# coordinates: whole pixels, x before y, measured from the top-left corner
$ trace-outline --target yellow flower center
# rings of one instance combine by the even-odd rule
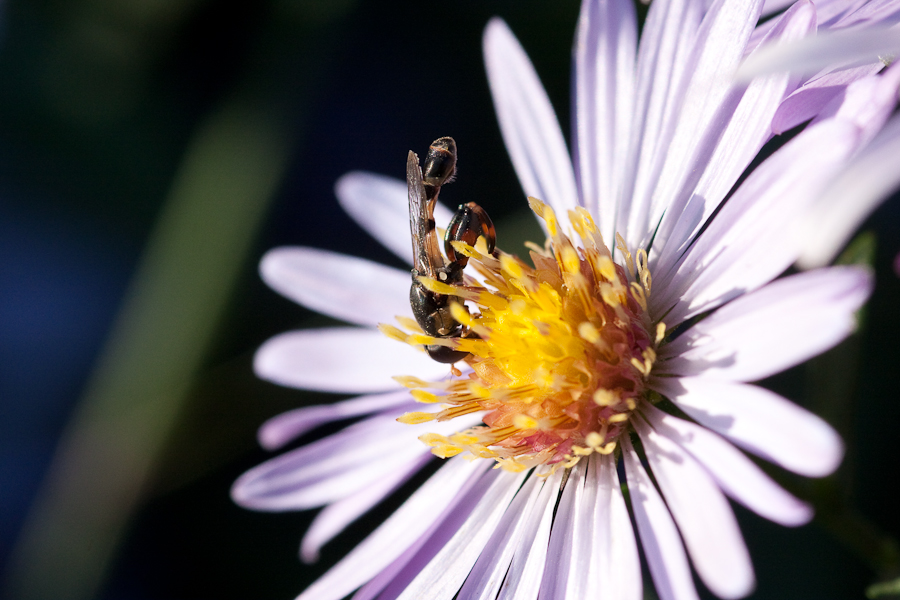
[[[435,338],[423,334],[412,319],[397,318],[412,335],[390,326],[381,326],[387,335],[414,345],[440,344],[471,353],[465,360],[472,369],[468,376],[435,383],[408,377],[397,377],[420,402],[444,404],[438,412],[410,412],[397,419],[405,424],[448,419],[480,411],[483,424],[449,436],[429,434],[420,437],[437,456],[448,457],[466,451],[475,456],[496,459],[505,469],[520,470],[541,464],[569,466],[593,452],[605,454],[615,451],[617,438],[627,431],[629,418],[646,390],[645,381],[656,358],[656,349],[666,331],[663,323],[652,325],[646,310],[652,282],[644,249],[632,256],[619,235],[616,242],[625,266],[616,264],[588,212],[581,208],[569,212],[569,221],[582,242],[578,248],[561,230],[552,209],[535,199],[529,199],[533,211],[546,222],[550,237],[546,248],[531,246],[532,267],[516,257],[497,251],[489,256],[480,240],[475,248],[454,242],[456,251],[465,255],[483,278],[483,284],[467,277],[465,286],[451,286],[423,277],[423,284],[433,292],[458,297],[468,302],[470,309],[455,303],[452,315],[471,332],[464,338]]]

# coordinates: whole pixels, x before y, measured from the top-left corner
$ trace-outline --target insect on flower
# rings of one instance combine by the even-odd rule
[[[474,202],[460,204],[447,229],[444,241],[445,259],[440,252],[434,217],[434,208],[442,185],[451,182],[455,176],[457,155],[455,141],[449,137],[443,137],[434,141],[429,148],[423,170],[415,153],[409,151],[407,165],[407,177],[410,225],[413,247],[412,284],[410,290],[410,305],[417,322],[426,335],[438,338],[469,337],[473,333],[463,328],[451,314],[451,303],[463,303],[461,298],[428,290],[420,278],[426,277],[451,286],[461,286],[463,282],[463,271],[468,261],[467,257],[457,252],[452,242],[463,242],[473,247],[479,236],[485,237],[489,253],[494,251],[496,239],[495,229],[491,220],[484,209]],[[438,344],[425,345],[427,353],[434,361],[451,364],[464,359],[469,353]]]

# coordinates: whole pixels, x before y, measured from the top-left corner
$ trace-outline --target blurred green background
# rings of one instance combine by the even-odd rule
[[[338,209],[332,184],[348,170],[361,169],[403,177],[407,150],[424,151],[431,139],[452,134],[460,146],[460,176],[448,192],[454,201],[478,200],[494,216],[501,245],[506,230],[521,227],[524,203],[494,118],[481,58],[481,32],[491,15],[505,18],[530,54],[567,131],[569,119],[570,50],[579,2],[463,1],[438,5],[406,0],[272,0],[249,3],[205,0],[20,0],[0,6],[0,589],[7,599],[291,599],[376,524],[378,516],[357,524],[325,549],[319,563],[307,567],[297,559],[299,539],[313,513],[255,514],[233,506],[227,493],[236,476],[269,456],[256,447],[255,430],[266,418],[299,405],[332,401],[334,397],[279,388],[256,380],[250,368],[254,349],[270,336],[291,328],[331,323],[269,291],[257,278],[256,263],[269,247],[300,244],[333,249],[402,266]],[[877,235],[878,286],[862,334],[815,363],[766,382],[832,419],[849,442],[848,461],[822,496],[857,507],[855,532],[900,535],[897,511],[900,407],[898,358],[900,282],[889,266],[900,247],[900,206],[888,203],[867,224]],[[757,598],[858,598],[875,576],[861,556],[818,524],[788,531],[736,508],[758,571]],[[820,492],[798,479],[785,479],[806,495]]]

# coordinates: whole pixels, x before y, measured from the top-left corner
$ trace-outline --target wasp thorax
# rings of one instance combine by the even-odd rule
[[[507,469],[518,470],[541,464],[571,466],[584,455],[615,452],[619,437],[628,431],[630,416],[647,393],[646,382],[666,327],[651,322],[646,311],[651,282],[644,250],[632,257],[620,237],[618,249],[624,265],[616,264],[589,214],[581,208],[568,214],[573,228],[583,243],[579,248],[560,229],[552,209],[533,199],[532,208],[547,224],[552,239],[545,250],[531,252],[532,266],[513,256],[497,252],[494,256],[462,243],[453,244],[482,276],[485,284],[456,288],[456,298],[449,304],[453,318],[475,334],[468,338],[436,338],[428,335],[388,332],[416,345],[440,345],[469,354],[466,361],[472,370],[467,376],[439,384],[410,383],[418,400],[444,404],[437,412],[409,413],[399,420],[410,423],[449,419],[479,412],[483,423],[450,436],[431,434],[421,437],[438,456],[451,456],[464,451],[500,462]],[[426,277],[421,284],[435,293],[447,293],[449,287]]]

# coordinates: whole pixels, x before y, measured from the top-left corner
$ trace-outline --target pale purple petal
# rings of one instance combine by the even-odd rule
[[[897,165],[897,158],[900,154],[900,118],[894,117],[876,139],[852,161],[816,203],[804,225],[802,233],[804,244],[798,264],[805,268],[827,264],[850,238],[855,230],[876,207],[900,187],[900,169]]]
[[[785,94],[796,87],[796,81],[787,73],[753,80],[745,91],[733,90],[730,98],[723,102],[713,123],[725,123],[710,128],[716,138],[697,148],[710,154],[699,153],[695,164],[703,165],[684,181],[685,188],[678,196],[679,200],[668,207],[654,241],[654,251],[661,253],[655,264],[650,262],[657,283],[667,281],[665,276],[699,230],[723,199],[771,135],[770,122]],[[802,37],[815,30],[815,11],[811,2],[798,2],[777,20],[777,25],[768,33],[767,40],[781,43]]]
[[[388,409],[402,409],[413,411],[417,405],[410,395],[407,389],[395,392],[363,396],[326,405],[308,406],[283,413],[266,421],[260,428],[257,435],[260,445],[267,450],[275,450],[303,434],[323,424],[335,421],[364,415]]]
[[[666,506],[643,467],[627,436],[622,437],[623,456],[631,505],[633,509],[635,521],[650,573],[660,600],[699,600],[694,586],[689,564],[679,533]]]
[[[601,232],[606,240],[613,240],[618,196],[624,161],[627,155],[634,98],[634,79],[637,27],[634,6],[630,0],[590,0],[583,2],[576,34],[574,57],[575,166],[582,204],[596,216]]]
[[[613,455],[595,455],[590,457],[590,467],[585,485],[585,496],[595,495],[595,501],[585,501],[585,510],[593,510],[592,546],[587,591],[585,598],[603,598],[611,600],[640,600],[643,596],[641,570],[636,540],[622,492],[616,468],[616,460]]]
[[[756,585],[749,555],[732,510],[725,497],[706,472],[691,456],[670,440],[660,435],[638,418],[634,422],[644,448],[650,467],[681,534],[696,570],[709,589],[720,598],[740,598],[749,594]]]
[[[562,474],[561,470],[554,474],[544,477],[544,483],[529,519],[519,549],[513,558],[497,600],[536,600],[541,585],[548,548],[552,521]]]
[[[789,71],[795,74],[806,75],[813,75],[825,68],[840,66],[846,67],[872,63],[882,60],[882,57],[893,56],[900,52],[900,30],[891,27],[873,26],[865,28],[855,28],[851,30],[825,31],[816,36],[810,36],[787,45],[775,47],[761,47],[743,63],[736,77],[740,80],[748,81],[755,77],[781,71]]]
[[[684,333],[662,348],[655,372],[682,376],[701,375],[705,378],[732,381],[749,381],[761,379],[800,363],[832,347],[852,332],[856,326],[854,314],[869,296],[873,285],[872,275],[867,269],[859,267],[834,267],[797,274],[778,280],[752,293],[741,296],[691,327]]]
[[[515,554],[524,550],[522,540],[531,519],[539,516],[544,507],[540,506],[536,512],[536,504],[544,483],[544,479],[532,476],[525,483],[505,512],[500,522],[471,571],[459,593],[459,597],[474,600],[495,600],[509,568],[512,559]]]
[[[749,176],[683,256],[670,281],[664,285],[657,284],[650,298],[651,314],[665,317],[666,323],[671,327],[694,315],[707,311],[770,281],[794,262],[800,251],[800,244],[794,232],[797,223],[833,177],[835,169],[844,164],[859,142],[860,132],[856,126],[843,120],[831,120],[805,130],[769,158]]]
[[[449,460],[383,523],[371,534],[298,597],[298,600],[338,600],[373,578],[411,547],[443,514],[446,508],[458,502],[460,494],[471,493],[471,482],[478,481],[488,466],[486,461],[469,461],[460,458]]]
[[[269,460],[244,473],[235,483],[232,489],[232,498],[239,504],[258,510],[280,511],[312,508],[338,500],[367,486],[397,469],[402,469],[428,453],[428,448],[415,438],[429,430],[420,425],[406,425],[396,422],[396,415],[373,417],[352,425],[337,433]],[[444,424],[430,424],[434,430]]]
[[[392,376],[413,374],[427,380],[436,380],[449,375],[449,366],[432,361],[425,353],[405,344],[388,338],[377,330],[354,328],[328,328],[288,332],[269,339],[258,350],[254,358],[254,372],[261,378],[283,386],[340,393],[362,393],[394,390],[400,386]]]
[[[372,326],[393,321],[395,316],[409,313],[409,289],[411,281],[409,273],[363,259],[323,250],[305,247],[282,247],[268,251],[260,263],[260,275],[270,287],[284,296],[306,307],[326,315],[355,324]]]
[[[761,15],[762,16],[767,16],[773,14],[790,6],[796,2],[796,0],[765,0]]]
[[[321,547],[341,532],[351,523],[389,495],[427,464],[433,458],[426,453],[404,465],[392,469],[362,488],[342,499],[328,505],[319,512],[302,538],[300,552],[301,559],[308,563],[317,561]]]
[[[549,542],[549,546],[539,593],[539,597],[557,599],[590,597],[586,588],[588,570],[582,561],[593,565],[591,554],[591,538],[594,528],[591,522],[593,518],[593,511],[584,505],[584,484],[587,461],[583,460],[569,471],[569,476],[564,489],[559,499]]]
[[[812,126],[826,119],[837,119],[850,122],[861,129],[861,144],[867,144],[882,128],[897,104],[900,85],[900,63],[886,70],[883,74],[858,80],[849,85],[841,99],[833,101],[813,120]],[[900,28],[897,35],[900,36]]]
[[[721,437],[705,428],[662,412],[651,405],[645,404],[641,411],[656,431],[682,447],[698,460],[725,493],[759,515],[785,526],[796,526],[808,523],[813,517],[813,508],[785,491],[742,453]]]
[[[471,571],[472,567],[496,528],[514,496],[520,487],[527,473],[499,472],[491,486],[463,525],[458,528],[453,536],[421,571],[399,597],[400,600],[408,600],[425,597],[437,600],[452,600]]]
[[[721,434],[743,448],[784,468],[805,476],[818,477],[828,475],[836,469],[843,456],[843,445],[839,436],[824,420],[774,393],[753,385],[710,380],[702,377],[685,378],[656,378],[651,383],[653,389],[667,396],[698,423]]]
[[[576,185],[570,157],[556,115],[532,65],[521,46],[502,19],[494,18],[487,25],[484,36],[485,62],[492,96],[505,143],[525,194],[539,199],[550,205],[562,219],[568,210],[578,206]]]
[[[862,78],[874,75],[883,68],[882,62],[866,65],[837,70],[811,80],[795,91],[782,102],[772,120],[772,132],[777,135],[795,127],[819,114],[823,108],[845,91],[849,84]]]
[[[672,117],[664,126],[671,141],[657,148],[654,160],[656,167],[651,170],[650,203],[642,202],[638,211],[633,211],[622,235],[630,247],[634,248],[646,243],[663,213],[670,207],[691,177],[698,177],[698,171],[705,163],[710,152],[709,143],[719,138],[721,125],[716,118],[723,105],[735,101],[732,89],[732,76],[743,55],[743,49],[759,15],[761,0],[716,0],[701,22],[684,75],[679,82]]]
[[[383,245],[407,263],[412,264],[412,246],[409,222],[408,191],[406,183],[398,179],[372,173],[356,171],[348,173],[341,177],[335,185],[335,192],[341,206],[358,224]],[[453,213],[438,202],[434,211],[435,221],[440,225],[449,223]],[[426,140],[417,154],[421,155],[427,148],[431,140]],[[398,158],[398,164],[402,170],[406,159],[405,155]]]
[[[646,229],[646,216],[649,210],[650,198],[664,154],[674,131],[674,124],[684,89],[679,84],[685,71],[702,14],[701,3],[685,0],[660,0],[650,5],[640,41],[637,65],[637,76],[629,155],[623,176],[616,228],[620,233],[635,231],[633,237],[640,237]]]
[[[466,521],[497,476],[497,471],[488,470],[479,477],[471,477],[458,492],[454,501],[445,507],[443,511],[420,537],[407,547],[403,553],[354,594],[351,600],[371,600],[377,596],[380,600],[395,599]]]

